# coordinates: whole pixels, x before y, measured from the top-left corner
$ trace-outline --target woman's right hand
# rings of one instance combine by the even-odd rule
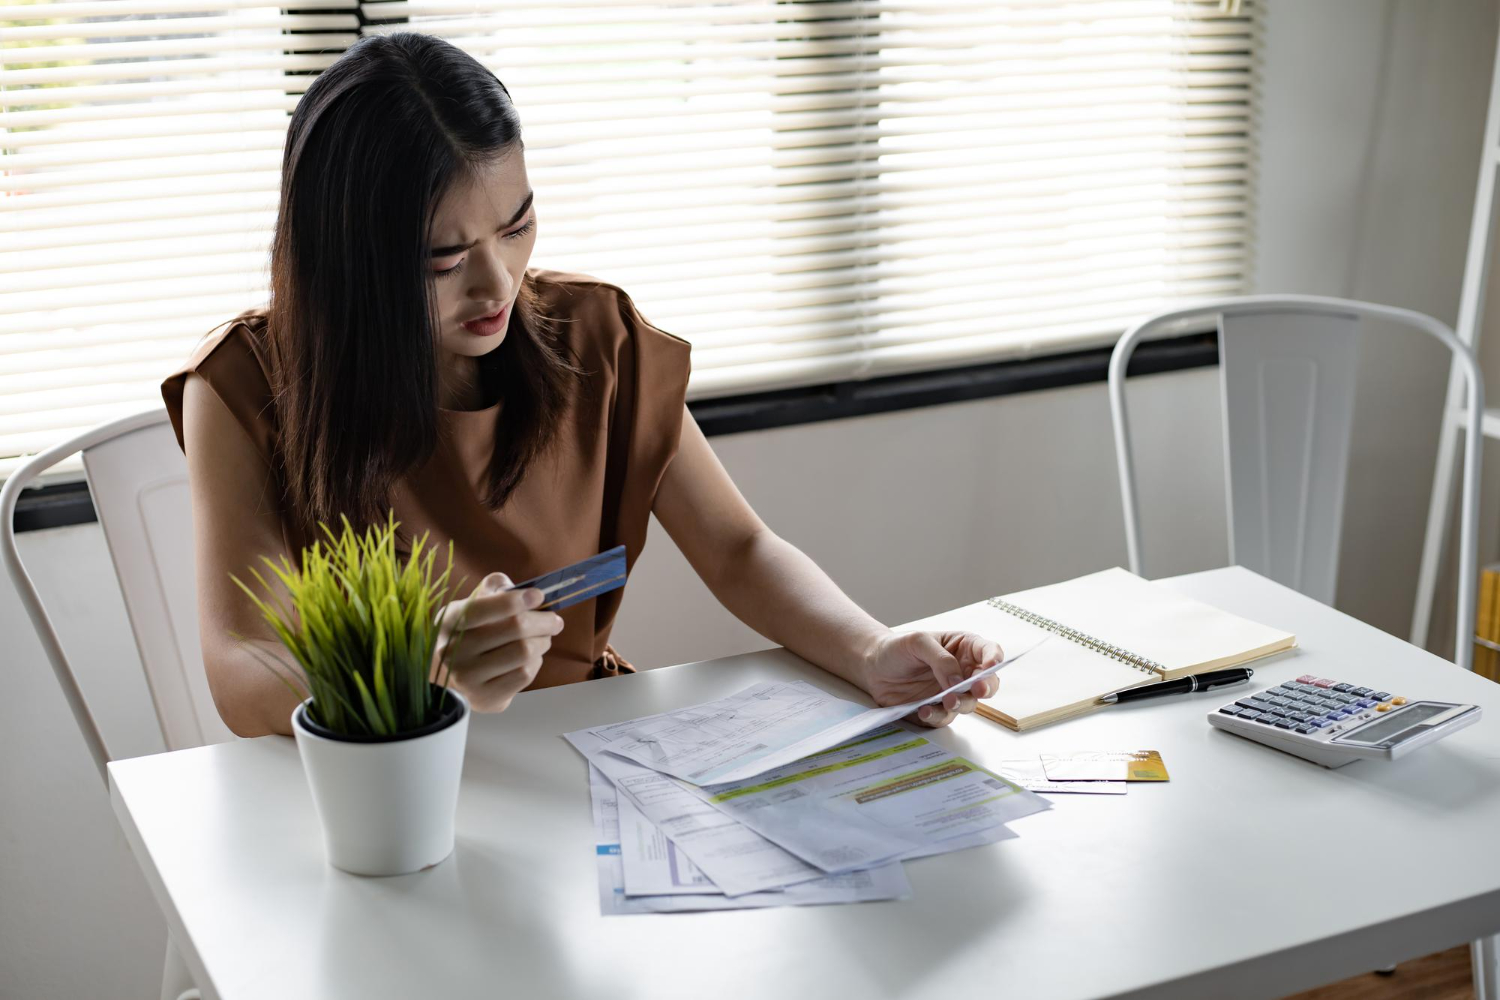
[[[539,589],[508,591],[512,581],[503,573],[493,573],[484,578],[471,596],[448,603],[441,611],[439,637],[434,654],[433,680],[442,681],[439,665],[447,658],[448,683],[465,696],[476,712],[500,712],[507,708],[514,696],[532,682],[555,635],[563,629],[563,619],[553,612],[534,610],[545,598]]]

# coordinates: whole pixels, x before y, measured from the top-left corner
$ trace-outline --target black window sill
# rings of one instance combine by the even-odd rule
[[[1106,381],[1112,346],[1081,351],[927,372],[690,402],[689,410],[707,436],[766,429]],[[1212,366],[1218,363],[1217,335],[1211,331],[1146,342],[1136,347],[1127,374],[1133,376]]]
[[[769,429],[1105,381],[1112,347],[1105,347],[1069,353],[928,372],[696,401],[688,407],[707,436]],[[94,522],[96,517],[86,482],[78,481],[28,489],[18,501],[14,525],[17,533]],[[1134,376],[1218,365],[1217,335],[1205,332],[1144,343],[1136,349],[1127,374]]]

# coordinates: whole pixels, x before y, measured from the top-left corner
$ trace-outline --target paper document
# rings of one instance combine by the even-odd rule
[[[1006,659],[928,698],[887,708],[869,708],[831,696],[806,681],[764,682],[720,700],[647,717],[577,731],[605,744],[607,751],[700,786],[745,780],[847,741],[909,715],[924,705],[938,702],[951,693],[961,693],[1049,638],[1044,632],[1024,649],[1006,649]]]
[[[748,780],[702,788],[682,783],[683,787],[804,860],[831,874],[862,868],[885,861],[916,858],[980,845],[1015,836],[1002,824],[1051,807],[1048,802],[935,743],[916,729],[894,724],[821,753]]]
[[[618,811],[620,856],[626,896],[643,896],[693,893],[721,894],[719,888],[669,839],[635,808],[628,796],[619,796],[617,802]]]
[[[577,735],[568,738],[616,787],[623,801],[627,801],[696,865],[719,890],[730,896],[779,888],[822,877],[825,872],[795,856],[690,792],[682,783],[633,762],[605,753],[600,745]]]
[[[900,865],[894,864],[834,877],[826,877],[781,891],[762,892],[733,897],[701,893],[684,893],[654,896],[627,896],[625,891],[616,790],[601,771],[590,767],[590,786],[596,841],[595,851],[601,914],[612,915],[749,908],[791,905],[813,905],[910,898],[910,886]]]

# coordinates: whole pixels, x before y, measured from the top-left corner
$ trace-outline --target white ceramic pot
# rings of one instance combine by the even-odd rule
[[[455,720],[434,731],[412,737],[375,741],[354,741],[321,734],[308,726],[302,712],[312,699],[300,705],[291,717],[295,738],[324,835],[327,860],[336,867],[353,874],[384,876],[410,873],[437,865],[453,852],[456,806],[470,712],[467,700],[450,688],[447,697],[458,701],[462,709]]]

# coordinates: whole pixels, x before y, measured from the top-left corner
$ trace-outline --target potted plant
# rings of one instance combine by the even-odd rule
[[[255,604],[301,669],[300,673],[264,654],[262,659],[302,700],[291,716],[295,739],[322,826],[328,861],[337,868],[360,875],[400,875],[434,866],[452,853],[457,796],[470,712],[466,699],[448,686],[447,660],[434,666],[441,608],[446,599],[452,568],[452,544],[444,572],[435,575],[436,549],[428,547],[426,533],[412,544],[409,556],[399,559],[395,543],[398,524],[392,515],[385,525],[357,533],[345,517],[340,535],[319,524],[326,538],[303,550],[300,567],[263,557],[264,564],[287,591],[283,600],[255,567],[249,571],[263,593],[232,577]]]

